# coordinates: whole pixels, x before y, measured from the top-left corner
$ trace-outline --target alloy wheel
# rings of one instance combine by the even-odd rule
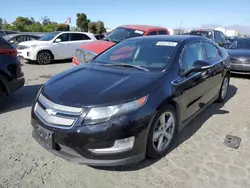
[[[153,145],[155,150],[159,152],[161,152],[165,150],[169,145],[170,144],[174,134],[175,128],[175,120],[174,115],[170,112],[166,112],[162,114],[156,122],[154,129],[153,136]]]
[[[45,52],[41,52],[39,55],[39,60],[40,64],[49,64],[51,61],[51,55],[49,53]]]
[[[225,77],[223,81],[221,93],[221,97],[223,100],[226,96],[228,88],[229,83],[228,78],[229,77]]]

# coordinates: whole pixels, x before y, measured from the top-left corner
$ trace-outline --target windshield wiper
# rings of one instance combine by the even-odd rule
[[[113,66],[117,66],[126,67],[130,67],[145,71],[150,71],[148,69],[140,66],[134,65],[123,63],[119,63],[115,64],[113,63],[111,64],[106,64],[104,65]]]

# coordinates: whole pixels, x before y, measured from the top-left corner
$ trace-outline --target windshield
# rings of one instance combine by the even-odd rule
[[[178,43],[169,41],[160,41],[155,39],[153,40],[142,40],[138,41],[136,40],[128,41],[124,41],[118,44],[96,57],[91,63],[97,63],[106,65],[119,64],[124,64],[143,67],[150,70],[161,70],[169,64],[170,60],[173,55],[175,50]]]
[[[188,34],[190,35],[194,35],[203,36],[208,38],[213,39],[212,31],[192,31]]]
[[[143,35],[145,32],[143,31],[134,29],[126,28],[118,27],[120,28],[117,28],[105,37],[104,38],[103,40],[109,41],[117,43],[121,42],[123,40],[130,38],[136,37],[143,36]]]
[[[230,49],[250,49],[250,39],[240,39],[242,40],[237,40],[233,42],[229,48]]]
[[[50,41],[51,40],[61,32],[51,32],[53,33],[49,33],[45,35],[38,40],[42,41]]]

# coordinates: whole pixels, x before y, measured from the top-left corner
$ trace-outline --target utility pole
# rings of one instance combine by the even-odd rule
[[[181,32],[182,22],[180,22],[179,33],[180,36]]]

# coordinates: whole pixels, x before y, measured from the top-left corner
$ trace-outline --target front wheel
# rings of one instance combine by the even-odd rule
[[[166,105],[166,106],[160,109],[156,115],[155,118],[152,123],[148,136],[147,145],[147,149],[146,153],[147,157],[151,158],[155,158],[155,159],[163,157],[168,151],[172,143],[177,130],[178,124],[176,113],[176,111],[174,107],[170,105]]]
[[[226,98],[228,91],[229,84],[230,80],[230,76],[228,74],[224,77],[219,94],[219,96],[216,102],[224,102]]]
[[[43,65],[50,64],[52,61],[52,55],[50,51],[43,51],[39,52],[37,56],[37,60],[38,64]]]

